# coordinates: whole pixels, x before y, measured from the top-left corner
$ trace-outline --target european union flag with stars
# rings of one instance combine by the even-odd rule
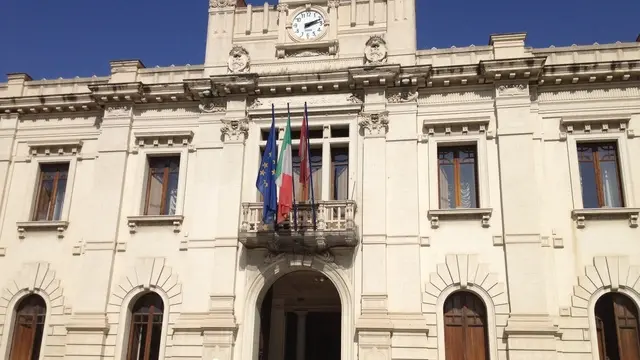
[[[276,171],[277,167],[276,160],[278,158],[277,149],[275,123],[275,110],[272,104],[272,122],[265,150],[261,161],[256,183],[257,188],[263,197],[263,223],[268,225],[274,223],[277,210],[277,200]]]

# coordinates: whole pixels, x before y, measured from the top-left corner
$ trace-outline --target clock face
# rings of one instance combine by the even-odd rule
[[[324,29],[325,19],[321,13],[315,10],[305,10],[295,15],[292,21],[292,27],[293,33],[299,40],[312,40],[317,38],[324,33]]]

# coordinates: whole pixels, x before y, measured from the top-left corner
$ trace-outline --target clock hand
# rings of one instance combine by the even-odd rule
[[[317,19],[315,20],[305,24],[305,29],[319,22],[320,20],[321,19]]]

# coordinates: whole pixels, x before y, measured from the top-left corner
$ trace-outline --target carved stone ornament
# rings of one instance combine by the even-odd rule
[[[221,133],[226,136],[224,138],[233,141],[244,141],[248,135],[249,127],[249,121],[245,118],[239,118],[241,119],[226,120],[222,120],[224,125],[221,129]]]
[[[126,116],[130,115],[131,106],[129,105],[115,105],[111,106],[107,106],[105,109],[105,116]]]
[[[282,13],[283,12],[288,12],[289,8],[288,4],[282,4],[282,3],[277,5],[277,11]]]
[[[390,103],[402,103],[414,101],[418,98],[418,92],[414,92],[409,91],[405,92],[398,92],[390,95],[386,100]]]
[[[235,7],[236,5],[236,0],[210,0],[209,7],[214,8]]]
[[[228,69],[230,73],[243,73],[249,71],[250,63],[250,59],[248,51],[243,47],[238,45],[234,45],[229,53],[228,64]]]
[[[503,84],[499,86],[498,87],[498,95],[505,96],[523,95],[526,91],[527,85],[522,83],[515,83],[511,84]]]
[[[340,0],[329,0],[328,3],[328,7],[333,9],[338,8],[340,4]]]
[[[351,94],[347,99],[347,100],[349,103],[358,104],[363,104],[363,100],[359,96],[355,94]]]
[[[216,101],[212,99],[203,99],[199,105],[200,110],[203,112],[208,113],[212,113],[223,112],[226,110],[224,106],[220,101]]]
[[[389,122],[388,117],[388,111],[383,111],[376,113],[360,113],[359,117],[360,117],[358,124],[363,130],[365,136],[375,136],[377,135],[384,136],[388,130],[388,126]]]
[[[386,63],[387,59],[387,50],[386,41],[382,37],[378,35],[374,35],[366,42],[365,51],[364,50],[365,60],[365,64],[370,65],[376,65]]]

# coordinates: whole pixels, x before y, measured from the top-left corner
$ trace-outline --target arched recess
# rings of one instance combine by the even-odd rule
[[[599,360],[597,332],[595,314],[595,307],[598,299],[609,292],[618,292],[630,297],[640,310],[640,266],[630,266],[628,256],[600,256],[593,259],[593,265],[585,266],[585,275],[578,276],[578,285],[574,286],[571,304],[571,317],[589,319],[586,323],[589,329],[583,329],[588,332],[591,345],[591,351],[593,360]]]
[[[323,274],[333,283],[339,294],[342,306],[341,335],[341,359],[346,360],[354,358],[353,349],[354,327],[354,308],[351,287],[348,274],[335,263],[335,259],[330,256],[308,256],[288,254],[282,254],[274,258],[267,258],[266,262],[256,270],[256,276],[248,280],[244,309],[243,320],[240,326],[242,345],[236,348],[240,350],[239,359],[258,360],[259,318],[259,309],[265,294],[274,282],[284,275],[297,270],[314,270]]]
[[[141,258],[136,260],[135,265],[128,270],[114,287],[109,299],[108,310],[109,321],[117,320],[118,329],[116,339],[115,353],[120,354],[120,358],[125,358],[127,347],[124,340],[127,334],[130,318],[131,308],[137,299],[149,292],[155,292],[161,297],[164,305],[164,312],[162,328],[162,336],[159,359],[163,359],[166,347],[171,346],[171,337],[166,335],[170,333],[171,320],[176,319],[180,313],[180,306],[182,302],[182,286],[173,270],[167,266],[165,258]]]
[[[0,346],[0,354],[8,355],[8,348],[16,305],[26,296],[32,294],[36,294],[42,297],[46,304],[46,311],[45,330],[53,323],[63,323],[62,319],[51,322],[53,318],[62,317],[65,313],[65,300],[61,283],[56,277],[56,273],[52,269],[50,264],[45,262],[24,263],[19,272],[5,285],[0,298],[0,337],[2,342]],[[48,335],[42,340],[41,348],[45,349]],[[50,334],[46,330],[44,334]]]
[[[438,359],[445,360],[444,325],[444,305],[447,298],[456,291],[464,290],[477,295],[484,303],[486,311],[488,335],[489,355],[491,359],[498,359],[497,327],[506,328],[509,311],[508,300],[505,283],[500,282],[497,274],[489,271],[488,265],[479,263],[476,255],[464,254],[454,254],[445,256],[445,262],[436,266],[437,271],[430,274],[429,280],[426,284],[423,296],[423,309],[427,319],[436,319],[436,323],[427,323],[431,329],[435,327],[438,347]]]

